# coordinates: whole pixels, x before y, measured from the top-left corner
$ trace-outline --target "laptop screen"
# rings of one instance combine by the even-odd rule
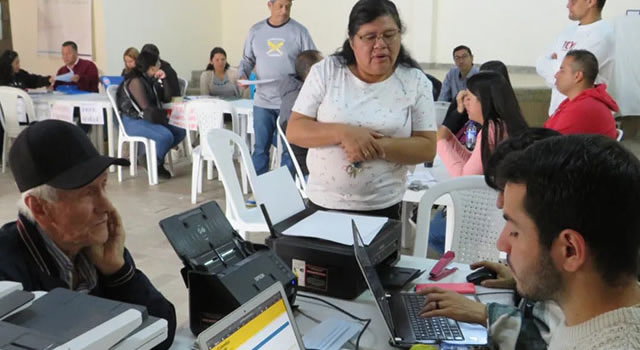
[[[354,242],[354,252],[356,259],[362,270],[365,280],[371,291],[387,324],[392,336],[394,336],[395,330],[392,319],[391,311],[386,297],[386,293],[380,280],[374,265],[372,264],[361,237],[358,229],[354,221],[352,219],[352,227]]]
[[[270,288],[254,298],[263,300],[248,310],[237,310],[226,317],[234,318],[229,325],[206,340],[206,349],[215,350],[229,350],[234,349],[243,350],[262,349],[303,350],[296,334],[297,331],[287,310],[288,304],[283,297],[282,288]],[[270,293],[264,297],[263,293]]]

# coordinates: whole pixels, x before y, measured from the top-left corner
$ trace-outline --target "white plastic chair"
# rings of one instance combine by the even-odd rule
[[[224,119],[221,101],[210,99],[205,100],[198,100],[187,102],[185,110],[185,115],[195,114],[198,126],[198,132],[202,135],[207,135],[208,131],[212,129],[224,127]],[[192,150],[192,175],[191,202],[195,205],[197,198],[197,194],[202,192],[202,167],[204,160],[208,161],[208,178],[210,181],[213,177],[212,172],[213,153],[209,152],[209,148],[205,147],[201,144]],[[202,143],[206,142],[206,138],[202,138]]]
[[[618,142],[622,141],[622,140],[624,136],[624,131],[621,129],[617,128],[616,131],[616,139]]]
[[[304,198],[307,198],[306,193],[306,181],[304,175],[298,162],[294,154],[291,146],[286,137],[286,134],[284,133],[280,119],[279,115],[276,121],[276,125],[279,137],[278,142],[279,145],[284,144],[294,166],[296,173],[296,185]]]
[[[36,118],[35,109],[31,97],[24,91],[20,89],[11,87],[0,87],[0,106],[2,109],[2,113],[0,113],[0,121],[4,129],[4,133],[2,153],[2,172],[4,173],[6,169],[7,159],[9,148],[10,140],[16,138],[25,127],[20,125],[18,119],[18,99],[21,98],[24,106],[24,110],[30,118]]]
[[[112,85],[107,88],[107,95],[112,105],[118,122],[119,128],[118,144],[117,157],[122,157],[122,150],[124,142],[129,142],[129,155],[131,164],[130,171],[130,176],[136,176],[137,168],[137,150],[136,143],[139,142],[143,144],[145,148],[147,170],[149,185],[155,185],[158,183],[157,172],[157,167],[156,144],[154,140],[145,137],[137,136],[129,136],[125,129],[117,106],[116,97],[118,85]],[[122,166],[118,166],[118,181],[122,183]],[[173,171],[173,165],[170,151],[167,154],[171,171]]]
[[[182,97],[186,96],[187,91],[189,84],[189,83],[186,79],[179,77],[178,76],[178,81],[180,89],[180,92]]]
[[[459,177],[441,182],[426,191],[419,203],[417,228],[413,256],[426,257],[429,238],[429,229],[431,218],[431,209],[436,199],[447,194],[451,197],[453,208],[447,207],[447,223],[453,222],[453,230],[447,229],[447,234],[445,240],[445,251],[450,250],[454,251],[456,255],[455,261],[463,263],[470,263],[482,260],[499,261],[500,253],[495,245],[505,223],[501,211],[496,206],[497,192],[486,185],[483,175]],[[453,216],[451,221],[449,215]]]
[[[255,180],[257,176],[250,155],[247,145],[240,136],[226,129],[212,129],[205,135],[201,135],[201,139],[207,139],[203,143],[203,147],[208,148],[212,154],[218,171],[218,175],[222,182],[225,190],[225,196],[226,208],[225,213],[227,218],[231,224],[239,233],[242,237],[246,238],[246,232],[269,232],[268,227],[260,210],[258,207],[250,208],[246,208],[238,175],[236,171],[234,160],[234,150],[236,146],[239,151],[241,166],[244,166],[247,172],[250,186],[254,189]]]

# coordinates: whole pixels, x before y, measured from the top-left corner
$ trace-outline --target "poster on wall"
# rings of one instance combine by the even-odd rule
[[[78,56],[91,57],[93,49],[92,30],[92,0],[37,0],[37,6],[38,32],[38,54],[47,55],[60,55],[61,47],[62,43],[66,41],[74,41],[78,46]]]

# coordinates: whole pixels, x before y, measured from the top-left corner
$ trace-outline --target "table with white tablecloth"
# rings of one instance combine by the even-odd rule
[[[95,134],[96,138],[94,141],[100,153],[104,154],[103,138],[103,133],[104,121],[102,115],[102,110],[106,111],[106,123],[108,147],[106,154],[111,157],[115,157],[115,139],[112,106],[106,94],[92,93],[70,94],[63,94],[56,92],[50,92],[46,93],[31,93],[30,96],[32,98],[36,112],[36,119],[41,120],[48,119],[55,115],[55,111],[59,106],[78,107],[81,111],[81,122],[83,117],[83,110],[87,119],[83,120],[88,124],[92,124],[103,127],[96,127]],[[93,117],[99,109],[100,117]],[[115,168],[111,166],[111,172]],[[90,119],[88,114],[92,114]]]
[[[372,320],[370,325],[364,333],[360,343],[360,348],[364,350],[389,350],[394,349],[388,342],[390,335],[383,318],[377,307],[370,291],[366,290],[358,297],[352,300],[345,300],[310,294],[330,302],[344,309],[361,318],[367,318]],[[349,319],[347,316],[323,303],[298,296],[295,303],[299,306],[299,312],[295,312],[295,319],[299,329],[303,335],[323,320],[330,317]],[[406,288],[411,289],[420,283],[428,283],[428,271],[436,264],[436,260],[403,255],[398,263],[398,266],[415,268],[426,271],[421,275]],[[478,286],[476,290],[476,299],[484,303],[495,302],[513,306],[513,294],[503,290],[486,288]],[[178,320],[178,327],[175,340],[171,349],[188,349],[192,348],[195,338],[189,330],[188,320]],[[450,265],[457,267],[458,271],[438,282],[466,282],[466,275],[471,272],[469,265],[453,263]]]

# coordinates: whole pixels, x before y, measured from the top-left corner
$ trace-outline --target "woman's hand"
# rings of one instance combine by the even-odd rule
[[[425,295],[425,304],[419,316],[425,317],[444,316],[458,321],[483,325],[486,327],[487,319],[487,310],[485,305],[470,299],[463,295],[450,291],[445,290],[435,287],[427,287],[417,292],[417,294]]]
[[[489,288],[510,289],[515,289],[516,283],[514,278],[509,267],[499,263],[484,261],[480,261],[482,262],[477,262],[470,265],[471,269],[476,269],[484,267],[494,271],[496,274],[496,279],[488,279],[481,282],[481,286]]]
[[[367,128],[348,125],[345,125],[342,130],[340,138],[340,146],[344,151],[348,161],[352,163],[381,158],[384,158],[384,151],[381,145],[375,140],[385,136],[373,130]]]
[[[155,78],[158,79],[165,79],[166,75],[164,71],[161,69],[159,69],[154,75]]]
[[[456,97],[457,107],[457,112],[460,114],[464,113],[465,109],[464,104],[464,97],[467,95],[468,91],[467,89],[459,91]]]
[[[441,126],[438,128],[437,135],[437,141],[443,140],[447,141],[456,136],[450,131],[450,129],[445,126]]]

